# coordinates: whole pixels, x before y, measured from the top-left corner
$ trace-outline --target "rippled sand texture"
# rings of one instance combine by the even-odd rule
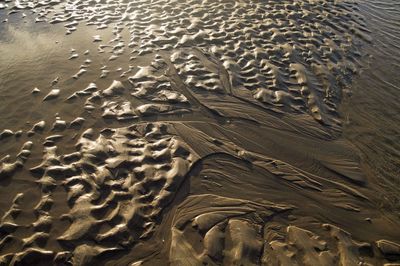
[[[77,1],[11,1],[0,2],[2,25],[23,25],[20,20],[27,17],[36,23],[34,27],[60,30],[59,23],[66,31],[49,41],[63,47],[56,55],[40,60],[48,68],[35,76],[27,72],[5,75],[0,91],[8,96],[2,99],[5,127],[0,134],[1,153],[0,170],[1,203],[0,236],[0,265],[352,265],[400,265],[400,219],[394,214],[379,207],[381,191],[368,162],[360,158],[360,152],[342,134],[345,121],[338,107],[350,95],[353,81],[368,64],[367,50],[375,40],[358,1],[301,0],[297,1],[139,1],[107,0]],[[24,111],[15,117],[16,106],[25,100]],[[13,94],[11,88],[22,86],[23,93]],[[64,48],[64,42],[75,47]],[[12,120],[6,112],[14,113]],[[23,65],[35,64],[26,60]]]

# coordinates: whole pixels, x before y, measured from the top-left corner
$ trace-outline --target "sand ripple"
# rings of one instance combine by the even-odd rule
[[[76,34],[91,45],[76,45],[82,49],[69,48],[60,61],[60,74],[50,77],[46,88],[33,83],[27,93],[42,112],[34,113],[23,129],[1,129],[0,138],[5,153],[0,160],[0,184],[9,190],[8,201],[1,204],[0,235],[0,265],[230,265],[379,265],[400,262],[399,221],[391,213],[380,213],[376,187],[356,149],[341,135],[344,122],[339,107],[351,91],[352,81],[369,62],[364,50],[374,41],[357,1],[290,0],[248,1],[106,0],[102,1],[16,0],[0,3],[5,22],[15,14],[22,14],[22,18],[33,16],[36,25],[61,24],[65,29],[64,41]],[[90,37],[78,32],[88,28],[93,33]]]

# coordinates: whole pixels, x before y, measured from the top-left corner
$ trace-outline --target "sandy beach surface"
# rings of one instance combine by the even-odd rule
[[[0,0],[0,265],[244,265],[344,265],[400,265],[400,3],[395,0],[37,0]]]

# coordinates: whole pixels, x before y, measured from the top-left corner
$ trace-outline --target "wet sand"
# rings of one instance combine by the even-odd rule
[[[0,265],[360,265],[400,265],[400,186],[398,177],[400,167],[399,124],[400,64],[400,5],[393,0],[345,1],[278,1],[124,1],[120,0],[90,1],[0,1]]]

